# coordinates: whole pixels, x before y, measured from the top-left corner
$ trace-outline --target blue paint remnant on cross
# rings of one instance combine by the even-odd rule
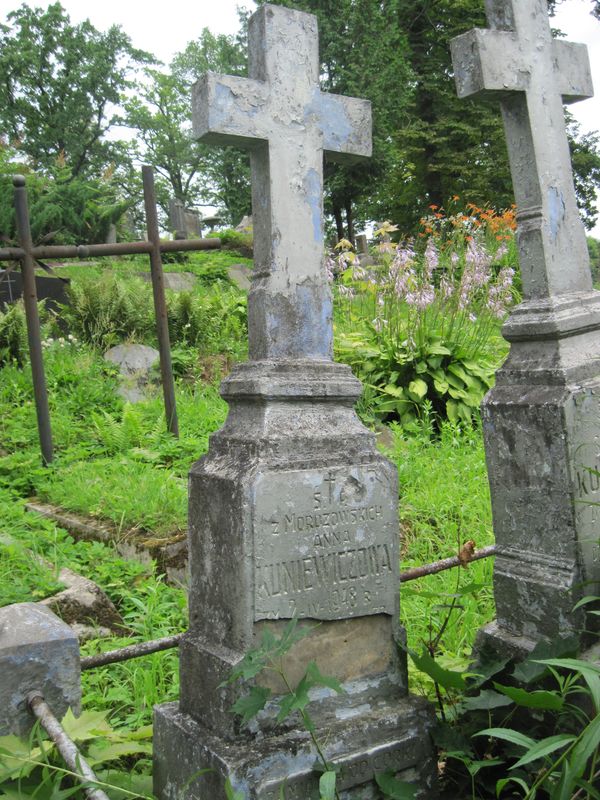
[[[269,4],[260,7],[249,20],[249,78],[207,73],[194,87],[194,130],[199,139],[213,143],[234,145],[249,149],[252,168],[255,281],[249,297],[249,334],[251,358],[331,358],[331,303],[324,265],[323,238],[323,156],[353,160],[371,155],[371,110],[369,101],[324,93],[319,88],[318,27],[315,16]]]

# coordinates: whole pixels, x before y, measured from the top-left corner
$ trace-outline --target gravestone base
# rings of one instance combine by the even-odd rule
[[[282,786],[286,800],[319,800],[319,772],[315,767],[317,759],[308,734],[296,719],[296,729],[277,735],[239,735],[233,742],[217,737],[189,715],[180,712],[176,702],[156,708],[154,729],[154,753],[155,794],[163,800],[214,800],[225,797],[225,783],[228,777],[234,790],[241,791],[247,800],[279,800]],[[401,779],[419,787],[418,800],[433,800],[436,796],[436,760],[429,736],[435,722],[432,707],[421,698],[399,698],[391,702],[382,701],[352,717],[334,720],[315,733],[323,745],[326,758],[340,768],[337,786],[342,800],[374,800],[381,796],[374,779],[375,774],[392,771]]]
[[[511,345],[510,355],[497,376],[496,384],[481,404],[497,551],[493,575],[497,620],[481,632],[478,645],[522,661],[538,642],[575,638],[586,644],[581,632],[586,628],[585,610],[573,608],[582,596],[598,593],[600,586],[600,355],[600,293],[584,292],[523,304],[516,309],[502,332]]]
[[[375,436],[362,425],[353,408],[361,387],[346,365],[310,359],[289,361],[253,361],[238,365],[222,385],[221,394],[229,402],[229,414],[223,428],[211,437],[208,453],[192,467],[189,478],[190,626],[180,648],[180,704],[156,709],[157,797],[169,800],[203,767],[215,768],[180,796],[190,800],[221,797],[226,776],[241,787],[247,782],[248,798],[278,798],[282,780],[299,786],[288,798],[318,798],[318,781],[310,739],[295,716],[276,725],[277,702],[272,701],[253,721],[250,734],[230,708],[252,683],[224,684],[246,654],[260,645],[266,628],[277,640],[294,617],[311,630],[283,656],[281,666],[290,684],[296,686],[313,660],[322,674],[336,678],[346,690],[341,695],[321,686],[311,690],[310,714],[331,759],[349,761],[346,798],[376,798],[371,763],[417,776],[419,785],[430,786],[435,775],[433,748],[429,734],[434,716],[426,702],[408,698],[404,632],[399,623],[399,560],[398,487],[395,467],[376,450]],[[251,681],[270,690],[274,699],[287,691],[275,671],[264,670]]]

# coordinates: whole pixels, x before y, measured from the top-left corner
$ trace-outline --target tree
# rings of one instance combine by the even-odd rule
[[[146,80],[140,83],[137,93],[124,101],[126,124],[140,132],[139,142],[135,140],[133,148],[137,156],[153,167],[158,174],[157,195],[159,203],[166,212],[169,194],[190,206],[198,200],[200,188],[198,180],[206,154],[204,149],[194,140],[191,130],[191,102],[188,87],[172,74],[150,69],[146,73]]]
[[[73,177],[70,169],[61,157],[50,171],[33,172],[27,164],[19,161],[19,153],[0,139],[0,240],[3,245],[15,245],[17,241],[16,223],[13,196],[12,175],[20,173],[26,175],[32,237],[34,242],[65,244],[93,243],[106,241],[109,226],[121,218],[128,206],[128,202],[120,190],[120,184],[110,167],[101,177]]]
[[[198,191],[203,201],[221,207],[226,222],[237,225],[244,215],[251,214],[250,166],[248,153],[233,147],[211,147],[195,143],[195,150],[200,160],[201,180]],[[184,51],[175,56],[171,65],[173,79],[187,99],[187,107],[191,113],[191,87],[206,71],[244,76],[247,72],[246,37],[246,18],[242,13],[240,33],[235,37],[221,34],[214,36],[206,27],[198,39],[189,43]]]
[[[49,170],[60,157],[68,167],[73,178],[87,174],[99,174],[111,161],[113,147],[103,136],[115,120],[108,113],[111,104],[119,105],[122,92],[130,85],[130,72],[136,65],[152,61],[151,56],[132,47],[130,39],[119,27],[113,26],[105,33],[98,32],[89,21],[74,26],[60,4],[55,2],[45,10],[24,5],[8,15],[8,25],[0,25],[0,124],[15,146],[28,157],[35,169]]]
[[[326,196],[325,209],[333,216],[338,238],[353,239],[357,220],[384,218],[389,208],[381,188],[400,157],[394,133],[404,125],[414,85],[414,75],[405,55],[407,44],[405,33],[393,22],[398,12],[398,0],[273,0],[276,4],[316,14],[319,25],[319,39],[322,70],[321,86],[324,91],[366,98],[371,101],[373,114],[373,157],[367,162],[350,167],[332,163],[326,165],[325,178]]]

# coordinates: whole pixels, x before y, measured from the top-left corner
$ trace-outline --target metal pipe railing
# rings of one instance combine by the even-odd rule
[[[75,744],[69,737],[40,693],[35,691],[28,694],[27,699],[29,707],[41,726],[53,742],[69,770],[74,774],[83,785],[83,791],[88,800],[110,800],[105,792],[99,788],[87,785],[91,783],[97,784],[98,780],[95,774]]]

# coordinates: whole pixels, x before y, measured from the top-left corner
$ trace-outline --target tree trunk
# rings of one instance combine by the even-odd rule
[[[335,221],[337,237],[338,241],[344,238],[344,229],[341,208],[334,201],[333,208],[333,213]]]
[[[355,243],[355,238],[353,217],[352,206],[352,201],[347,198],[345,202],[345,210],[347,227],[348,239],[354,247]]]

